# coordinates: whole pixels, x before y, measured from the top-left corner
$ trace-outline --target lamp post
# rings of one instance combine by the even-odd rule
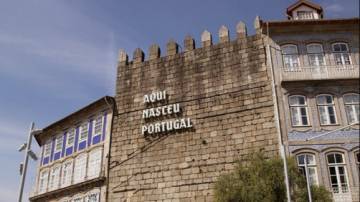
[[[37,156],[36,155],[31,149],[32,136],[38,134],[42,132],[42,130],[36,129],[35,130],[35,126],[34,122],[32,122],[29,130],[27,143],[22,144],[18,150],[20,152],[24,151],[25,149],[25,153],[24,162],[20,164],[20,172],[21,178],[20,185],[18,202],[22,202],[23,191],[26,175],[28,162],[29,156],[35,161],[37,160]]]

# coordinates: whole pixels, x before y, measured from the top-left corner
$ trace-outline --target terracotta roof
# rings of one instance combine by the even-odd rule
[[[302,5],[305,5],[309,7],[313,8],[318,11],[322,16],[323,12],[323,8],[321,6],[306,0],[298,0],[298,1],[288,7],[286,13],[289,15],[291,15],[291,12],[295,9]]]

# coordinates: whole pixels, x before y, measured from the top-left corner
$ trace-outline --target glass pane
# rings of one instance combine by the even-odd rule
[[[319,106],[320,120],[321,124],[328,124],[328,118],[325,111],[325,106]]]
[[[347,117],[350,124],[357,122],[357,117],[355,117],[359,115],[357,115],[358,113],[358,109],[359,109],[357,105],[357,110],[355,106],[351,105],[347,105],[346,108]]]
[[[357,153],[356,156],[357,163],[360,163],[360,153]]]
[[[334,154],[330,154],[328,155],[327,156],[329,165],[330,164],[331,164],[335,163],[335,159]],[[330,169],[332,168],[334,167],[330,167]]]
[[[330,123],[332,124],[336,124],[336,117],[334,115],[330,115],[329,119],[330,117]]]
[[[304,165],[305,163],[304,159],[305,155],[298,155],[297,159],[298,157],[298,165]]]
[[[316,169],[314,168],[309,168],[308,171],[311,184],[317,184],[317,178]]]
[[[317,99],[317,103],[320,104],[326,104],[326,96],[320,95],[322,96],[318,96]]]
[[[311,45],[307,45],[307,52],[310,53],[322,53],[322,45],[318,44],[309,44]]]
[[[339,165],[338,170],[340,175],[344,175],[344,167],[340,166]]]
[[[350,65],[351,64],[350,59],[350,58],[349,54],[342,54],[343,58],[345,64]]]
[[[302,116],[302,125],[307,126],[308,125],[308,121],[306,116]]]
[[[337,177],[335,176],[331,176],[331,182],[333,186],[337,186]]]
[[[342,55],[340,54],[335,54],[335,61],[337,65],[343,65]]]
[[[341,154],[335,154],[335,157],[336,163],[343,163],[343,159]]]
[[[300,118],[299,114],[300,116],[298,109],[299,108],[294,107],[292,109],[291,107],[292,122],[293,125],[296,126],[300,125],[300,120],[299,116]]]
[[[350,104],[354,103],[355,99],[353,98],[357,96],[353,94],[348,94],[350,95],[344,95],[344,103],[346,104]]]
[[[299,166],[299,170],[302,175],[305,176],[306,176],[305,169],[305,167],[303,166]]]
[[[340,181],[341,183],[345,183],[346,182],[345,177],[346,176],[342,175],[340,177]]]
[[[297,54],[297,47],[294,45],[285,45],[287,46],[283,46],[282,49],[283,53],[286,54]]]
[[[74,142],[75,135],[75,131],[73,128],[71,131],[70,129],[68,133],[67,134],[67,146],[72,146]]]
[[[290,106],[294,106],[295,104],[295,106],[300,104],[300,97],[298,96],[290,96],[289,98],[289,102]]]
[[[325,95],[327,96],[325,96],[326,98],[326,103],[328,104],[332,104],[333,102],[332,96]]]
[[[340,44],[340,51],[345,52],[347,52],[347,46],[344,44]]]
[[[337,52],[341,51],[341,48],[339,44],[334,44],[333,47],[333,51]]]
[[[315,159],[313,155],[307,155],[307,161],[308,165],[315,165],[316,164]]]
[[[305,107],[301,107],[300,110],[301,111],[301,115],[306,117],[307,115],[306,108]]]

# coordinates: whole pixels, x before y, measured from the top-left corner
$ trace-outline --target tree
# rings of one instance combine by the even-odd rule
[[[282,160],[278,157],[274,157],[267,160],[262,153],[257,153],[253,155],[252,154],[249,160],[242,162],[239,161],[234,171],[227,174],[221,175],[215,185],[215,201],[220,202],[281,202],[286,201],[286,189],[284,181],[284,176]],[[305,177],[299,172],[294,158],[288,158],[288,169],[290,182],[292,202],[307,202],[308,198]],[[331,194],[322,186],[311,186],[313,202],[323,202],[332,201]]]

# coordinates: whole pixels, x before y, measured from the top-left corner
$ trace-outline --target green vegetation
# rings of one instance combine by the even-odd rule
[[[243,163],[239,162],[233,172],[220,176],[217,183],[215,185],[215,201],[220,202],[281,202],[286,201],[286,189],[284,180],[283,165],[282,161],[278,156],[267,160],[262,153],[251,155],[251,158]],[[305,177],[299,172],[295,160],[292,158],[288,158],[288,167],[291,191],[291,199],[295,202],[307,202],[308,198]],[[332,201],[331,194],[322,186],[311,186],[313,202],[325,202]]]

